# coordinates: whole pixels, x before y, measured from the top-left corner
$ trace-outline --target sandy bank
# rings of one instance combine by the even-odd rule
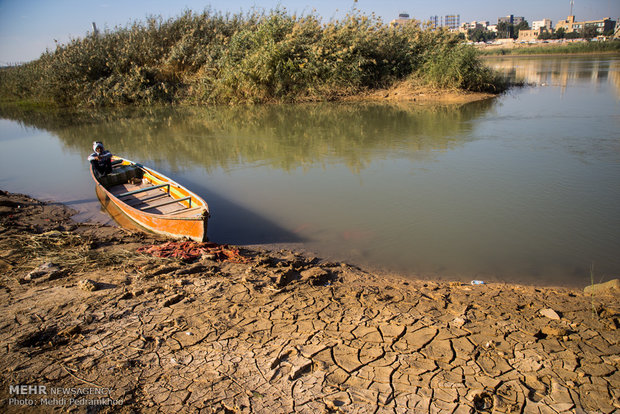
[[[343,98],[343,102],[378,102],[401,103],[414,103],[420,105],[442,105],[463,104],[493,98],[497,96],[496,94],[475,92],[453,89],[440,89],[427,86],[413,86],[407,81],[402,81],[387,89],[381,89],[370,92],[349,97]]]
[[[246,263],[233,263],[208,254],[190,263],[138,253],[138,247],[164,243],[165,239],[115,228],[71,222],[71,211],[60,204],[43,204],[26,196],[0,193],[0,304],[4,317],[0,328],[2,412],[49,412],[54,405],[62,411],[87,412],[89,403],[104,412],[309,412],[521,412],[611,412],[620,409],[620,326],[617,290],[591,297],[578,290],[498,284],[472,285],[380,277],[343,263],[332,263],[287,252],[240,251]],[[31,393],[20,394],[18,384],[42,385]],[[28,401],[45,406],[23,407]]]

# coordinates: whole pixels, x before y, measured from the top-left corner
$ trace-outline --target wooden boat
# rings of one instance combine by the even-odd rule
[[[98,177],[91,165],[91,175],[95,182],[97,195],[103,206],[119,224],[129,227],[145,229],[157,233],[177,238],[182,238],[186,237],[196,241],[202,242],[207,240],[207,223],[210,215],[207,203],[200,197],[164,175],[144,166],[126,159],[114,156],[112,161],[113,166],[112,173]]]

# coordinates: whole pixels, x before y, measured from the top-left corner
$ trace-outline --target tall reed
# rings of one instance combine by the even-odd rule
[[[278,9],[268,13],[224,14],[205,11],[199,14],[188,11],[179,17],[166,20],[156,17],[71,41],[43,54],[37,61],[0,70],[0,100],[51,102],[60,106],[101,106],[160,103],[253,103],[333,100],[389,85],[409,77],[430,85],[476,91],[499,91],[506,87],[484,67],[474,49],[459,43],[455,36],[444,30],[426,30],[415,22],[395,27],[385,24],[377,17],[353,13],[341,19],[324,23],[314,14],[299,17]]]

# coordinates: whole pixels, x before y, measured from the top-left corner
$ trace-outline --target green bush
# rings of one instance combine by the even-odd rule
[[[187,10],[182,16],[166,21],[156,18],[73,40],[45,53],[37,61],[0,70],[0,99],[51,102],[60,106],[104,106],[151,103],[252,103],[332,100],[374,89],[388,87],[395,82],[412,77],[438,87],[499,91],[503,86],[481,63],[474,48],[460,44],[456,36],[444,30],[423,30],[416,22],[395,27],[384,24],[377,17],[354,14],[324,24],[316,15],[292,16],[280,9],[267,13],[224,15],[205,11],[199,15]]]
[[[434,53],[430,54],[422,66],[422,70],[420,74],[416,74],[416,76],[422,76],[426,83],[440,88],[459,89],[467,90],[477,92],[486,92],[495,93],[503,91],[507,86],[504,80],[496,73],[484,65],[478,57],[478,52],[468,45],[459,44],[459,45],[441,49],[436,49]]]

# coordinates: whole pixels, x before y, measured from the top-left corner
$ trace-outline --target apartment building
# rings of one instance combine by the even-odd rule
[[[519,31],[519,35],[517,40],[520,42],[525,42],[536,41],[544,29],[540,28],[536,28],[538,29],[522,30]]]
[[[474,21],[470,22],[465,22],[461,25],[461,29],[462,29],[466,31],[470,29],[486,29],[489,25],[489,21]]]
[[[589,27],[593,27],[596,29],[597,33],[601,34],[607,31],[612,31],[615,29],[616,23],[615,21],[608,17],[599,20],[583,21],[575,21],[575,16],[568,16],[566,20],[562,20],[558,21],[555,27],[556,32],[559,28],[563,28],[566,33],[571,33],[576,31],[580,32]]]
[[[454,14],[450,15],[445,15],[444,25],[450,29],[455,31],[459,29],[460,25],[460,15],[458,14]]]
[[[391,21],[390,24],[392,26],[404,25],[412,21],[409,14],[405,13],[400,13],[398,18]]]
[[[501,23],[505,23],[515,25],[517,25],[526,20],[523,16],[519,16],[509,15],[507,16],[498,18],[498,24]]]
[[[553,30],[552,29],[552,21],[549,19],[547,19],[546,18],[541,20],[532,22],[532,30],[536,30],[543,29],[549,31]]]

